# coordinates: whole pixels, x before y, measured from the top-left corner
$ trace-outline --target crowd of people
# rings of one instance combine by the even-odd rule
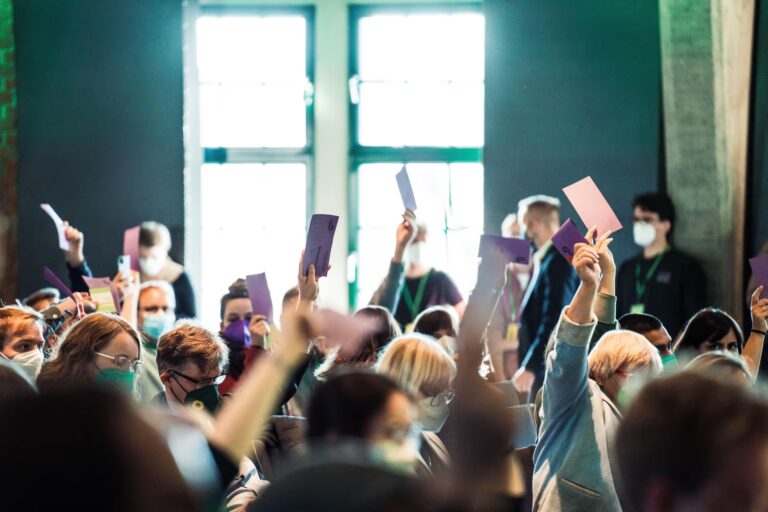
[[[117,312],[106,312],[89,292],[84,233],[66,223],[64,257],[73,294],[64,298],[55,287],[38,290],[0,310],[0,510],[231,511],[637,511],[768,511],[768,408],[758,380],[768,322],[768,302],[757,285],[749,297],[750,323],[743,329],[732,315],[707,303],[705,274],[698,262],[673,246],[675,210],[665,194],[643,194],[632,204],[637,255],[618,266],[611,251],[611,233],[590,228],[569,261],[558,253],[551,239],[561,226],[558,199],[546,196],[525,198],[501,226],[504,236],[530,239],[534,248],[529,265],[509,262],[501,252],[487,251],[479,260],[476,285],[464,298],[448,274],[425,264],[420,250],[427,241],[427,228],[408,210],[395,230],[391,266],[368,305],[348,316],[320,309],[321,279],[299,254],[295,287],[285,292],[277,322],[270,322],[271,312],[255,310],[243,275],[222,293],[219,326],[205,326],[196,321],[194,288],[182,266],[170,259],[171,238],[167,227],[153,221],[140,225],[140,271],[122,271],[111,281],[117,297]]]

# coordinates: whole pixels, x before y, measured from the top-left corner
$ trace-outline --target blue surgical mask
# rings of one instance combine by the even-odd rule
[[[145,313],[143,318],[142,331],[154,340],[158,340],[160,336],[171,329],[175,321],[175,316],[173,315],[160,312],[155,313]]]

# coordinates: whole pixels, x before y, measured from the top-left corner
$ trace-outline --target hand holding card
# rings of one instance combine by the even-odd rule
[[[415,197],[409,176],[405,166],[403,166],[401,170],[396,174],[396,179],[403,204],[406,210],[413,212],[415,212],[417,208]]]
[[[615,232],[621,229],[622,225],[603,195],[597,187],[591,177],[587,177],[563,189],[563,191],[570,201],[579,215],[581,219],[588,228],[593,226],[597,226],[597,235],[599,236],[609,230]]]
[[[764,288],[759,298],[768,298],[768,254],[763,254],[750,259],[749,261],[754,278],[755,284],[759,286],[762,285]]]
[[[333,241],[339,218],[338,216],[323,214],[314,214],[311,219],[307,235],[303,261],[303,275],[306,276],[310,265],[314,265],[316,276],[321,277],[327,276],[330,263],[330,257]]]
[[[273,324],[273,306],[270,292],[265,272],[260,274],[250,275],[246,276],[246,283],[254,315],[262,315],[266,317],[268,323]]]
[[[575,245],[579,243],[588,243],[586,239],[581,235],[578,229],[571,219],[567,219],[556,233],[552,237],[552,242],[556,250],[571,264],[575,251]]]
[[[66,226],[64,222],[49,204],[41,204],[40,206],[49,216],[52,219],[57,230],[59,246],[61,250],[67,251],[70,249],[70,245],[66,237]]]

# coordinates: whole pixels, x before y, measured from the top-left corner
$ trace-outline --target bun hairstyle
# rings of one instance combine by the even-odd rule
[[[224,320],[225,312],[227,304],[232,300],[242,298],[249,298],[249,294],[247,288],[246,279],[239,278],[230,285],[226,294],[221,297],[220,316],[222,321]]]

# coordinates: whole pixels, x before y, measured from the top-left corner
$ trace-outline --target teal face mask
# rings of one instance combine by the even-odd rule
[[[104,370],[100,370],[96,377],[96,382],[104,383],[115,387],[129,394],[132,394],[134,389],[134,381],[135,375],[133,371],[124,371],[114,368],[109,368]]]
[[[674,353],[661,358],[662,364],[665,370],[674,369],[678,368],[679,364]]]
[[[146,314],[144,316],[141,330],[147,335],[157,341],[161,335],[168,331],[172,328],[175,321],[175,317],[165,313],[160,312],[156,313]]]

